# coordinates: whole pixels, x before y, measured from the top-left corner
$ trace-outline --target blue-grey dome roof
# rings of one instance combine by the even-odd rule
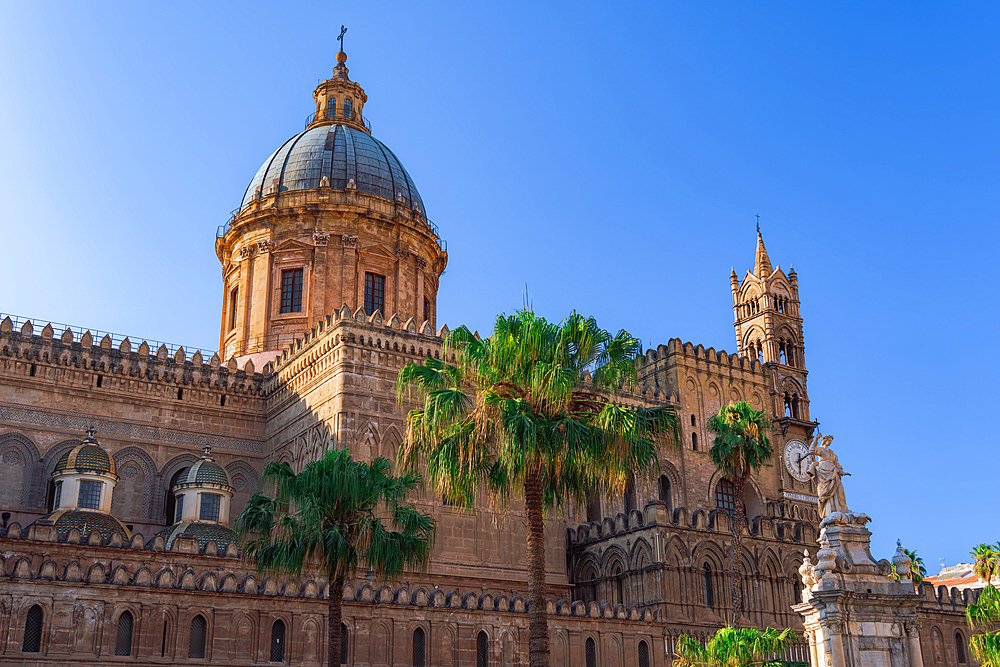
[[[382,143],[362,130],[339,124],[313,127],[291,138],[264,162],[251,182],[241,204],[241,208],[253,201],[259,188],[266,195],[277,178],[280,191],[318,188],[323,176],[328,177],[330,188],[346,190],[349,180],[354,179],[358,191],[383,197],[394,202],[401,192],[409,208],[417,207],[426,217],[426,210],[414,183],[395,155]]]

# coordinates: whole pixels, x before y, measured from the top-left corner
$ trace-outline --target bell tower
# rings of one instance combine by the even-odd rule
[[[753,270],[747,271],[741,282],[734,269],[730,276],[738,354],[758,360],[770,386],[771,402],[770,413],[780,433],[774,439],[776,454],[780,452],[785,463],[782,473],[782,486],[787,496],[789,491],[798,490],[799,494],[792,493],[791,499],[803,500],[802,492],[812,493],[811,482],[800,466],[808,440],[818,424],[810,419],[804,344],[797,275],[793,268],[786,275],[780,266],[772,267],[758,224]]]

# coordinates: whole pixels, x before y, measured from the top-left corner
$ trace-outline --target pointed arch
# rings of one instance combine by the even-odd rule
[[[0,487],[0,507],[15,510],[32,508],[39,509],[44,508],[45,491],[49,487],[41,477],[41,459],[38,448],[27,436],[15,431],[8,431],[0,435],[0,479],[4,483]]]

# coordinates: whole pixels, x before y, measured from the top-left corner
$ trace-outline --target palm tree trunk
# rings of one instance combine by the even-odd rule
[[[527,532],[528,581],[529,597],[528,617],[529,623],[529,667],[548,667],[550,655],[545,594],[545,560],[543,504],[540,472],[533,472],[528,474],[525,484]]]
[[[733,538],[732,569],[732,627],[739,628],[741,619],[743,605],[740,568],[741,544],[743,530],[746,519],[744,493],[747,476],[745,474],[738,477],[735,484],[736,508],[732,523]]]
[[[341,636],[342,614],[342,602],[345,579],[344,573],[331,571],[328,578],[329,584],[328,609],[328,667],[334,667],[341,664]]]

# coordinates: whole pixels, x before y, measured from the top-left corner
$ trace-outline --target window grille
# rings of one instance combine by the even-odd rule
[[[341,654],[340,660],[340,664],[348,665],[348,651],[349,631],[346,624],[342,623],[341,628],[341,646],[340,650]]]
[[[278,619],[272,624],[270,654],[270,662],[284,663],[285,641],[285,625],[282,620]]]
[[[131,654],[133,627],[133,617],[130,611],[126,610],[119,615],[115,651],[115,656],[130,656]]]
[[[585,646],[585,653],[586,667],[597,667],[596,645],[593,639],[588,637]]]
[[[424,667],[425,663],[425,634],[423,629],[419,627],[414,630],[412,640],[412,661],[413,667]]]
[[[650,667],[649,654],[649,649],[648,644],[644,641],[640,641],[638,645],[638,667]]]
[[[335,98],[333,98],[328,100],[327,110],[326,111],[326,115],[328,118],[336,116],[336,108],[337,102]]]
[[[488,656],[488,638],[485,631],[480,631],[477,636],[476,663],[476,667],[488,667],[489,663]]]
[[[353,119],[352,100],[348,99],[345,99],[343,105],[343,114],[344,118],[349,119]]]
[[[217,494],[202,493],[200,509],[199,520],[204,521],[209,521],[218,522],[220,514],[221,496]]]
[[[174,523],[178,523],[182,521],[183,511],[184,495],[176,496],[175,504],[176,502],[175,508]]]
[[[101,491],[102,483],[97,481],[89,480],[81,480],[78,500],[78,507],[82,509],[89,509],[96,510],[100,508]]]
[[[732,514],[736,510],[735,487],[729,480],[722,478],[717,484],[715,491],[715,504],[717,508],[726,510]]]
[[[205,650],[207,630],[207,624],[206,620],[202,615],[198,614],[192,620],[190,626],[189,653],[188,658],[201,659],[205,658]]]
[[[55,489],[53,505],[52,509],[54,510],[59,508],[61,500],[61,495],[63,482],[61,481],[55,484]]]
[[[22,643],[22,652],[27,653],[36,653],[40,652],[40,648],[44,616],[42,608],[36,604],[31,607],[26,616],[24,633]]]
[[[371,273],[365,273],[365,282],[364,305],[366,314],[370,316],[377,311],[385,315],[384,299],[385,291],[385,276]]]
[[[281,278],[281,290],[280,313],[302,312],[303,269],[299,269],[283,270]]]

